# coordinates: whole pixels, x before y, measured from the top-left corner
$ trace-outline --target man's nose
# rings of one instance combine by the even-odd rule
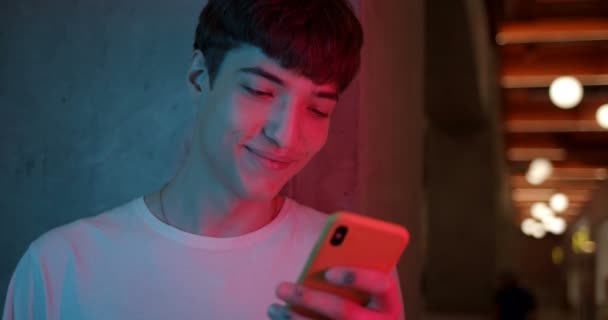
[[[297,106],[295,102],[290,102],[282,105],[275,109],[271,114],[266,126],[264,128],[264,133],[268,139],[270,139],[276,146],[283,148],[287,148],[293,145],[298,133],[298,122],[299,114]]]

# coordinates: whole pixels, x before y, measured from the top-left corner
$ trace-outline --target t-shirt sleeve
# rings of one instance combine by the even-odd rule
[[[20,260],[11,278],[6,297],[2,320],[47,319],[46,310],[47,303],[46,299],[44,278],[40,265],[33,256],[30,247]]]

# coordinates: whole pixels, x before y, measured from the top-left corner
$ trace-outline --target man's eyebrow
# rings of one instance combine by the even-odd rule
[[[284,86],[285,82],[277,76],[261,68],[257,67],[244,67],[246,68],[241,68],[237,71],[241,72],[253,74],[263,77],[279,85]]]
[[[338,95],[336,92],[332,92],[320,91],[315,93],[315,96],[322,98],[329,99],[334,101],[338,101]]]
[[[275,83],[281,86],[285,86],[285,81],[273,74],[259,67],[245,67],[238,70],[240,72],[248,73],[263,77],[270,81]],[[327,99],[335,101],[338,101],[339,97],[337,93],[333,91],[331,92],[324,91],[320,91],[315,93],[316,97]]]

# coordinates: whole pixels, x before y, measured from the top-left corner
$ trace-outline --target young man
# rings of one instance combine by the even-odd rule
[[[284,308],[285,303],[301,305],[333,319],[403,319],[401,295],[396,274],[387,275],[368,270],[336,268],[326,275],[330,280],[372,293],[373,298],[367,306],[360,306],[330,294],[299,287],[294,284],[327,217],[323,214],[279,195],[281,189],[324,145],[337,99],[354,77],[359,67],[362,29],[346,0],[211,0],[201,13],[196,33],[192,62],[187,77],[198,107],[197,124],[185,160],[175,175],[160,191],[138,198],[108,212],[54,229],[33,242],[20,261],[10,283],[3,319],[289,319],[303,319]]]

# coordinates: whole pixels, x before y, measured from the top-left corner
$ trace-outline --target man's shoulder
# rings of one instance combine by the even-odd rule
[[[37,258],[43,258],[48,255],[69,251],[73,251],[79,246],[85,245],[97,237],[101,236],[111,230],[116,229],[122,224],[121,221],[128,217],[128,213],[132,207],[135,200],[132,200],[112,208],[101,212],[93,216],[81,218],[76,220],[53,228],[45,232],[33,241],[31,243],[28,249],[33,256]]]

